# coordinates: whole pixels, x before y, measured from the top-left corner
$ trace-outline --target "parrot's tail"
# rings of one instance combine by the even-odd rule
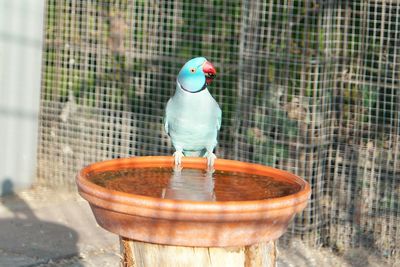
[[[206,151],[205,149],[201,150],[184,150],[183,153],[185,156],[192,157],[203,157],[205,155]]]

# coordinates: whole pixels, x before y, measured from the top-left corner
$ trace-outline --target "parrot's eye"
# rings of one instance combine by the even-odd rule
[[[196,69],[195,68],[191,68],[190,71],[191,73],[195,73]]]

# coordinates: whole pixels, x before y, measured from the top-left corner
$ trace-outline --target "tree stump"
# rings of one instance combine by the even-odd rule
[[[241,247],[191,247],[162,245],[137,241],[120,237],[121,252],[123,256],[122,263],[122,267],[214,267],[276,267],[276,250],[274,241]]]

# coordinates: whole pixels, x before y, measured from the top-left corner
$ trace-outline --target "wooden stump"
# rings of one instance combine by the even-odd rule
[[[123,256],[122,263],[122,267],[214,267],[276,267],[276,252],[275,243],[272,241],[244,247],[231,247],[227,248],[211,247],[186,247],[163,245],[148,243],[122,238],[120,238],[121,251]]]

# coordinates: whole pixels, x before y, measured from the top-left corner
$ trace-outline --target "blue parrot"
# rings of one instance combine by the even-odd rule
[[[207,157],[208,166],[213,167],[216,157],[213,151],[217,144],[217,138],[218,132],[221,126],[221,110],[218,104],[207,89],[207,87],[212,81],[216,75],[216,71],[213,65],[203,57],[197,57],[188,61],[182,68],[179,73],[177,78],[175,94],[168,101],[165,112],[164,125],[166,133],[170,136],[173,145],[175,149],[174,157],[175,165],[180,165],[183,156],[200,156]]]

